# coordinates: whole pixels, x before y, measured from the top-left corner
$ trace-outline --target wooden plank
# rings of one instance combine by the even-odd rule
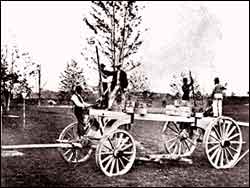
[[[165,121],[183,122],[194,122],[195,120],[196,119],[192,117],[176,116],[169,116],[165,114],[149,113],[148,113],[144,115],[136,114],[134,115],[135,120],[155,121],[160,121],[167,122]],[[125,113],[121,112],[113,111],[102,110],[90,109],[89,114],[95,116],[102,116],[110,118],[119,119],[126,118],[130,118],[130,114]]]
[[[195,120],[195,118],[191,117],[174,116],[169,116],[165,114],[154,114],[148,113],[148,114],[141,116],[143,115],[135,114],[135,119],[137,120],[154,121],[161,121],[165,122],[169,121],[178,122],[188,122],[193,123]]]
[[[1,157],[9,157],[22,156],[25,154],[16,150],[12,150],[10,151],[2,151],[1,153]]]
[[[13,115],[3,115],[3,117],[18,118],[21,116]]]
[[[130,118],[130,115],[126,113],[115,111],[100,110],[94,109],[89,109],[89,115],[96,116],[101,116],[110,118],[117,119]]]

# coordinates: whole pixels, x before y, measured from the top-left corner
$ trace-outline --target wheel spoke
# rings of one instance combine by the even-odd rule
[[[119,147],[116,148],[121,149],[129,139],[129,137],[125,137],[127,138],[123,139]]]
[[[229,148],[237,153],[238,153],[238,150],[237,150],[231,146],[229,146]]]
[[[219,143],[218,145],[216,145],[212,147],[209,149],[208,148],[208,153],[209,153],[219,147]]]
[[[179,142],[179,150],[178,154],[181,155],[182,144],[183,143]]]
[[[193,145],[195,145],[195,143],[189,138],[186,139]]]
[[[218,131],[219,133],[221,138],[223,138],[222,126],[221,125],[220,121],[219,119],[218,126]]]
[[[129,162],[129,159],[127,157],[123,156],[120,157],[122,158]]]
[[[124,151],[123,154],[128,155],[135,153],[132,151]]]
[[[69,131],[67,131],[66,134],[69,135],[70,138],[74,138],[72,134],[71,135]],[[66,138],[66,135],[65,136]]]
[[[230,123],[227,124],[226,122],[226,126],[225,135],[227,135],[230,129],[230,125],[233,123],[229,124]]]
[[[227,135],[227,137],[230,137],[233,132],[236,128],[236,126],[233,126],[233,127],[229,132]]]
[[[239,141],[235,141],[237,140],[233,141],[230,141],[231,144],[240,144],[244,142]]]
[[[111,141],[109,137],[108,140],[112,148],[113,150],[114,148],[113,143]]]
[[[215,125],[213,128],[216,135],[218,139],[221,139],[221,136],[218,131],[215,127]]]
[[[238,134],[235,134],[228,138],[228,140],[231,140],[236,137],[240,136],[240,133],[236,133]]]
[[[114,153],[111,151],[107,151],[105,152],[101,152],[100,155],[112,155]]]
[[[113,173],[114,172],[114,168],[116,160],[117,159],[113,159],[111,164],[110,173]]]
[[[165,143],[169,143],[170,142],[177,139],[177,137],[173,137],[175,138],[172,138],[166,141]]]
[[[111,163],[114,159],[112,156],[111,157],[107,163],[104,167],[104,168],[107,172],[108,167],[112,164]]]
[[[216,156],[220,149],[219,146],[210,157],[211,160],[213,160],[215,156]]]
[[[220,166],[222,167],[223,166],[224,158],[224,150],[222,148],[221,153]]]
[[[222,149],[220,147],[219,150],[216,156],[215,163],[217,166],[219,161],[219,160]]]
[[[115,159],[116,163],[116,172],[119,173],[120,171],[119,164],[119,160],[117,159]]]
[[[190,148],[187,143],[185,139],[184,142],[190,152]]]
[[[123,138],[123,133],[120,133],[119,136],[117,146],[117,148],[119,148],[122,141],[123,141],[122,136]]]
[[[168,149],[170,150],[175,144],[176,144],[178,140],[177,140],[173,143],[172,144]]]
[[[178,148],[176,147],[179,145],[176,144],[174,148],[173,154],[175,154],[176,153]]]
[[[229,154],[232,159],[234,158],[231,152],[227,147],[226,150]]]
[[[220,142],[220,140],[212,135],[213,134],[209,134],[209,136],[213,138],[219,142]]]
[[[77,149],[75,152],[75,162],[78,162],[79,151]]]
[[[168,128],[170,128],[174,133],[178,135],[179,132],[173,129],[172,127],[168,126]]]
[[[173,122],[174,125],[177,131],[180,132],[180,130],[177,125],[177,124]]]
[[[68,159],[70,162],[74,154],[74,152],[72,152]]]
[[[129,144],[119,150],[123,151],[131,147],[132,146],[134,145],[131,143]]]
[[[209,141],[211,142],[207,142],[207,144],[219,144],[219,142],[217,141]]]
[[[122,165],[122,168],[126,167],[125,166],[121,158],[118,158],[118,159]]]
[[[111,157],[112,159],[112,155],[110,155],[106,157],[101,161],[103,163],[110,159]]]
[[[105,144],[104,142],[103,145],[103,146],[109,150],[110,151],[112,151],[112,148],[111,148],[106,145]]]
[[[71,150],[72,149],[68,149],[67,151],[62,154],[65,156],[71,151]]]
[[[229,162],[228,155],[226,149],[223,148],[224,153],[226,161],[226,164],[230,163]]]
[[[225,133],[225,120],[221,120],[223,121],[222,124],[222,136],[224,139]]]

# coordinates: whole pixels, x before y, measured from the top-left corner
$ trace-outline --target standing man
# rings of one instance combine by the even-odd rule
[[[189,93],[190,95],[191,88],[193,84],[193,79],[191,75],[191,72],[190,74],[190,82],[188,85],[188,80],[185,76],[183,79],[183,83],[182,88],[183,93],[182,100],[186,101],[188,103],[190,99]],[[188,130],[190,138],[191,137],[193,136],[193,128],[192,130],[191,125],[190,123],[182,122],[180,124],[180,128],[184,130],[182,131],[185,132]]]
[[[191,76],[190,75],[190,80],[191,80],[189,84],[188,85],[188,80],[185,76],[185,78],[183,78],[183,84],[182,89],[183,93],[182,100],[184,100],[189,101],[190,99],[190,95],[189,97],[190,91],[192,89],[190,89],[193,84],[193,80]]]
[[[213,109],[213,116],[216,117],[221,116],[222,114],[222,106],[223,96],[223,92],[226,88],[226,84],[225,83],[225,87],[220,84],[219,82],[219,78],[217,76],[214,80],[215,87],[214,88],[212,93],[213,105],[212,103]]]
[[[107,108],[108,106],[109,96],[109,92],[110,86],[109,86],[111,81],[109,81],[109,79],[110,71],[105,70],[105,66],[106,65],[102,64],[100,66],[102,81],[103,92],[102,96],[103,94],[102,98],[103,96],[102,106],[103,104],[104,108]]]
[[[72,103],[73,101],[74,106],[73,110],[78,122],[77,129],[77,133],[79,137],[84,135],[86,131],[86,127],[87,128],[85,123],[88,117],[87,114],[87,108],[93,105],[85,102],[84,101],[81,95],[83,90],[82,86],[78,85],[75,88],[74,93],[71,98]]]
[[[109,71],[102,69],[101,70],[105,75],[109,76],[113,76],[111,84],[111,92],[109,96],[108,106],[108,110],[111,110],[112,105],[118,94],[120,94],[121,98],[121,102],[125,102],[125,98],[124,94],[125,90],[126,89],[128,85],[127,74],[122,70],[121,69],[122,64],[120,63],[115,66],[117,70],[115,71]]]

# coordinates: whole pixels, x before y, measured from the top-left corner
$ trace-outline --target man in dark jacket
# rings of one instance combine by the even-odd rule
[[[184,100],[189,101],[190,99],[189,95],[190,91],[190,87],[191,88],[193,84],[193,80],[192,77],[190,77],[191,81],[188,85],[188,81],[187,78],[183,78],[183,84],[182,89],[183,93],[182,100]]]
[[[128,85],[127,74],[122,70],[121,69],[122,64],[120,63],[116,65],[116,71],[110,71],[104,70],[101,66],[101,69],[102,73],[108,76],[113,76],[111,84],[111,86],[108,104],[108,109],[111,110],[111,107],[118,94],[120,94],[122,103],[124,100],[125,102],[124,95],[125,89],[126,89]]]

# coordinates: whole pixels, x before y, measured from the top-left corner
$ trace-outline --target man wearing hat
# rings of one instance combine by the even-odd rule
[[[88,116],[87,115],[87,108],[93,105],[85,102],[84,101],[81,95],[83,90],[82,86],[81,85],[77,85],[74,90],[74,94],[72,95],[71,100],[73,102],[74,106],[73,110],[78,122],[77,128],[77,132],[78,136],[83,136],[85,134],[86,130],[86,126],[85,122],[86,122]]]
[[[121,63],[117,63],[119,64],[115,65],[116,71],[110,71],[104,70],[101,66],[101,72],[108,76],[113,76],[111,83],[111,92],[109,96],[108,106],[108,110],[111,110],[112,105],[118,94],[118,92],[121,96],[121,101],[124,102],[125,100],[124,92],[128,85],[127,74],[122,70],[121,69],[122,65]]]

